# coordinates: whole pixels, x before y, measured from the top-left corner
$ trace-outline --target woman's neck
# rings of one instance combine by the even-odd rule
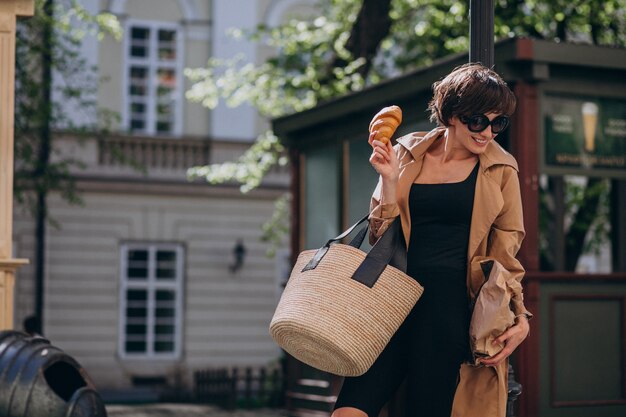
[[[439,137],[427,151],[429,155],[443,164],[450,162],[476,158],[476,155],[460,144],[454,133],[453,129],[447,128],[441,137]]]

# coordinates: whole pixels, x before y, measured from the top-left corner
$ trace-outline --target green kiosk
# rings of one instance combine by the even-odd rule
[[[523,386],[515,415],[523,417],[626,417],[626,50],[585,45],[563,44],[524,38],[512,38],[495,44],[495,68],[513,89],[519,102],[510,128],[496,140],[518,159],[527,236],[518,255],[527,272],[524,282],[526,306],[534,313],[529,337],[512,359],[516,379]],[[453,56],[389,81],[273,122],[274,131],[289,147],[292,165],[292,215],[291,248],[294,258],[301,250],[319,247],[365,214],[378,177],[367,161],[372,150],[367,142],[369,120],[380,108],[393,104],[401,106],[405,118],[396,135],[432,129],[426,110],[432,83],[468,60],[466,54]],[[341,384],[341,378],[319,372],[288,357],[288,405],[290,416],[328,416]],[[380,415],[404,417],[393,401]]]

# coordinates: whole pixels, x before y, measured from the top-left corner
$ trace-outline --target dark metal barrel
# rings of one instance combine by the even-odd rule
[[[0,331],[0,417],[106,417],[106,411],[103,402],[83,368],[71,357],[42,337],[32,337],[18,331]]]

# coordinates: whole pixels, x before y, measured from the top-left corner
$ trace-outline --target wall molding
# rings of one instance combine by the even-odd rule
[[[185,20],[193,20],[197,19],[198,15],[198,9],[197,5],[196,0],[177,0],[180,8],[183,13]],[[109,2],[108,11],[114,14],[119,15],[126,15],[126,5],[129,0],[110,0]]]

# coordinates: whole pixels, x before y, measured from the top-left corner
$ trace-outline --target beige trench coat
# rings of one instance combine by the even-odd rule
[[[468,249],[467,285],[469,301],[475,298],[484,280],[483,274],[472,274],[470,266],[473,257],[487,256],[498,260],[516,282],[520,282],[525,272],[519,261],[515,258],[524,236],[521,196],[517,172],[518,168],[515,158],[493,141],[479,157],[480,168],[476,183]],[[397,202],[380,202],[381,190],[380,180],[372,197],[370,212],[370,240],[374,240],[384,232],[395,217],[400,215],[403,233],[406,241],[410,246],[411,225],[408,200],[410,188],[420,172],[425,152],[433,142],[444,133],[445,128],[436,128],[430,132],[413,133],[398,139],[395,149],[400,163],[400,174],[396,192]],[[496,367],[476,367],[469,364],[462,364],[451,417],[504,417],[506,412],[508,360],[502,362]],[[524,306],[522,288],[518,285],[511,296],[511,307],[515,315],[524,314],[531,315]]]

